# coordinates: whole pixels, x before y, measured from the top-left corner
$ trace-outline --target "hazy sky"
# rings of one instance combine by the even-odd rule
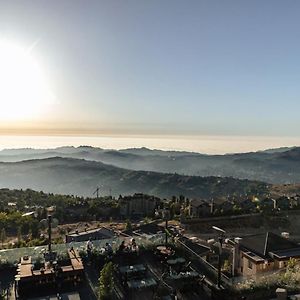
[[[44,107],[42,112],[24,121],[18,120],[2,122],[0,128],[5,131],[21,126],[39,129],[50,128],[67,129],[74,132],[86,130],[98,132],[174,134],[295,136],[299,137],[300,84],[300,1],[276,0],[220,1],[145,0],[67,1],[63,0],[39,1],[0,1],[0,38],[11,41],[23,47],[32,47],[31,52],[45,75],[47,83],[55,97],[55,101]],[[0,99],[3,109],[6,99]]]

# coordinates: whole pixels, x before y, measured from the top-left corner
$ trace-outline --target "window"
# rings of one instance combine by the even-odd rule
[[[248,262],[248,268],[251,269],[252,269],[253,265],[253,264],[249,259]]]

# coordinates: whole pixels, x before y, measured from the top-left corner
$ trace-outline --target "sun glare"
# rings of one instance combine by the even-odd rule
[[[41,68],[31,52],[30,48],[23,48],[20,46],[4,40],[0,40],[0,121],[19,121],[28,120],[35,117],[44,112],[49,104],[53,103],[54,97],[47,83]]]

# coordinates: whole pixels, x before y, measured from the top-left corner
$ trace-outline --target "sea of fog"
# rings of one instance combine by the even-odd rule
[[[53,148],[63,146],[75,146],[86,145],[108,149],[120,149],[146,147],[152,149],[172,150],[191,151],[209,154],[219,154],[255,151],[290,146],[300,146],[300,137],[274,137],[234,136],[20,136],[2,135],[0,138],[0,149],[11,148]]]

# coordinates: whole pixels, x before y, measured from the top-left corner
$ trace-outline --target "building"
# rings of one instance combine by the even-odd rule
[[[75,231],[77,232],[70,233],[66,235],[66,243],[75,242],[88,241],[89,239],[94,240],[109,239],[114,237],[114,232],[111,230],[105,227],[101,227],[101,228],[92,229],[90,230],[86,230],[81,232]]]
[[[259,207],[264,211],[273,211],[276,207],[276,201],[273,199],[268,197],[263,199],[259,202]]]
[[[193,218],[196,218],[208,216],[211,214],[211,205],[206,201],[198,199],[194,199],[190,201],[189,210],[189,216]]]
[[[300,259],[300,245],[284,237],[270,232],[266,233],[246,236],[242,238],[236,238],[233,240],[229,240],[229,244],[233,245],[234,249],[233,261],[235,273],[235,275],[241,275],[246,276],[255,275],[266,272],[279,270],[287,266],[287,264],[290,258]]]
[[[219,205],[218,204],[218,209],[220,213],[225,214],[227,214],[233,212],[234,206],[235,204],[232,202],[228,200],[226,201],[225,201]]]
[[[275,203],[276,209],[285,210],[286,210],[290,209],[291,205],[290,202],[290,198],[285,196],[282,196],[275,200]]]
[[[154,216],[155,212],[155,211],[159,206],[161,200],[159,198],[152,196],[146,195],[141,193],[137,193],[132,196],[123,196],[125,197],[120,196],[119,198],[120,216],[125,219],[128,218],[135,218],[150,217]]]
[[[294,207],[294,209],[300,207],[300,195],[295,195],[291,197],[290,198],[290,206],[293,210]]]
[[[254,202],[249,199],[244,199],[246,200],[241,201],[239,205],[242,211],[245,212],[251,212],[255,211],[257,207],[255,202]]]

